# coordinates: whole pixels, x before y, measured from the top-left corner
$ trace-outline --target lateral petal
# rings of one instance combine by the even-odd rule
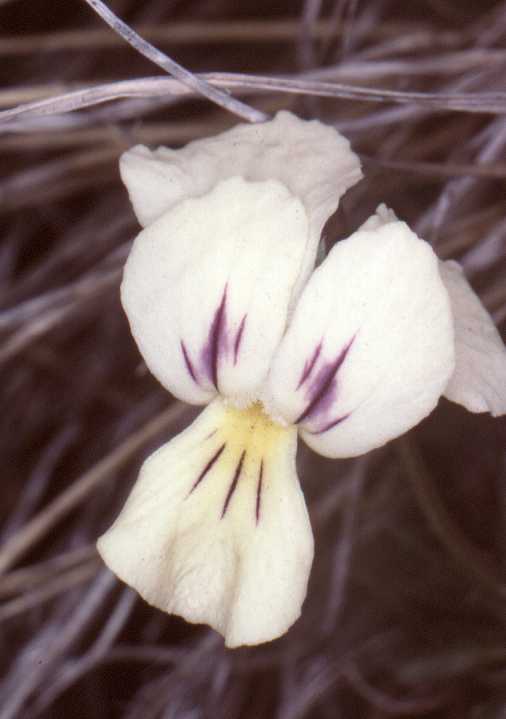
[[[295,462],[297,435],[295,428],[284,428],[271,422],[257,405],[245,411],[228,407],[220,400],[215,400],[188,429],[156,452],[144,463],[138,480],[119,517],[97,544],[105,562],[116,575],[135,589],[151,604],[167,612],[179,615],[193,623],[207,623],[223,635],[228,647],[269,641],[285,633],[298,617],[305,597],[313,553],[313,539],[305,504],[296,473]]]
[[[125,267],[121,292],[122,302],[130,323],[133,335],[150,370],[164,386],[180,399],[198,404],[207,402],[218,393],[232,398],[237,404],[247,404],[256,398],[267,373],[272,355],[284,332],[289,304],[308,242],[307,218],[302,203],[276,181],[251,183],[237,177],[222,181],[205,196],[184,200],[143,231],[136,239]]]
[[[290,423],[299,423],[301,436],[315,451],[330,457],[354,456],[379,446],[414,426],[434,408],[448,381],[454,367],[453,328],[448,296],[439,275],[437,259],[429,245],[417,237],[406,224],[389,218],[386,223],[374,222],[337,244],[309,281],[297,305],[292,322],[273,361],[266,400],[270,411]]]
[[[141,224],[147,226],[184,198],[201,196],[207,193],[219,182],[229,177],[239,175],[250,181],[277,180],[302,202],[308,215],[310,236],[295,293],[298,294],[313,266],[322,229],[329,216],[336,210],[340,197],[362,177],[359,159],[351,149],[349,142],[334,129],[316,120],[305,121],[286,111],[280,111],[272,121],[258,124],[240,124],[214,137],[196,140],[177,150],[161,147],[154,151],[140,145],[124,153],[120,161],[121,177],[127,188],[136,214]]]
[[[445,390],[445,397],[462,405],[471,412],[489,412],[495,417],[506,413],[506,349],[493,320],[468,282],[459,263],[452,261],[440,262],[441,276],[449,295],[455,324],[455,369]]]

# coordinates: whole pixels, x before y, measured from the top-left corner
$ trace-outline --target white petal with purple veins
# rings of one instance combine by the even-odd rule
[[[337,209],[339,198],[361,178],[360,161],[351,149],[348,141],[333,128],[316,121],[305,121],[283,110],[271,121],[258,124],[240,124],[214,137],[197,140],[176,151],[162,147],[152,152],[144,146],[136,146],[123,155],[120,162],[121,176],[128,190],[134,209],[141,224],[148,225],[181,200],[188,197],[198,197],[207,193],[221,180],[238,175],[252,181],[278,180],[302,201],[308,215],[311,240],[308,244],[295,290],[296,296],[312,270],[322,229],[328,217]]]
[[[403,222],[389,222],[370,231],[359,231],[336,245],[308,283],[299,301],[291,324],[273,361],[266,400],[270,412],[288,422],[299,422],[302,437],[316,452],[333,457],[355,456],[381,445],[415,425],[434,408],[448,381],[454,367],[453,326],[448,296],[439,275],[437,259],[427,243],[417,238]]]
[[[455,261],[440,262],[441,275],[449,294],[455,323],[455,345],[456,359],[455,370],[445,391],[445,397],[462,405],[472,412],[489,412],[496,417],[506,413],[506,349],[491,317],[468,283],[460,266]]]
[[[237,177],[224,181],[203,197],[184,200],[137,236],[125,268],[121,292],[123,305],[128,316],[133,334],[148,366],[161,383],[179,398],[192,403],[205,403],[218,393],[230,397],[240,405],[256,399],[267,373],[272,355],[285,330],[288,307],[308,242],[307,216],[302,203],[276,181],[251,183]]]
[[[224,635],[228,647],[265,642],[284,634],[298,617],[305,597],[313,553],[313,537],[295,466],[297,430],[273,424],[257,405],[245,411],[228,407],[216,399],[188,429],[156,452],[144,463],[138,480],[124,508],[112,527],[99,541],[98,548],[105,562],[117,576],[134,588],[152,605],[196,623],[207,623]]]

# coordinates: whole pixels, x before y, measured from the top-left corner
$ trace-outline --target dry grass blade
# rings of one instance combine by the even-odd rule
[[[185,407],[177,404],[153,419],[144,427],[126,440],[123,444],[84,475],[76,480],[71,486],[29,522],[0,548],[0,575],[16,562],[18,558],[43,536],[52,529],[54,525],[80,504],[102,482],[115,472],[137,452],[140,448],[159,434],[162,430],[166,430],[180,419],[185,411]]]
[[[22,592],[31,589],[44,582],[78,565],[91,563],[89,561],[98,558],[95,546],[85,546],[74,550],[70,550],[49,560],[27,567],[14,571],[0,577],[0,596],[3,597]]]
[[[30,610],[56,597],[60,594],[65,593],[80,585],[87,584],[97,574],[100,564],[96,556],[93,560],[83,565],[65,572],[58,576],[51,579],[46,579],[43,587],[25,592],[19,597],[11,600],[0,605],[0,623],[20,615],[24,615]]]
[[[226,94],[215,89],[205,81],[191,73],[158,50],[143,39],[130,27],[111,12],[109,8],[100,0],[85,0],[110,27],[140,53],[198,94],[203,96],[232,113],[251,122],[258,122],[268,119],[265,115],[238,101]]]
[[[354,665],[350,663],[343,671],[343,675],[350,683],[369,703],[388,716],[414,717],[422,715],[426,715],[440,706],[443,698],[439,696],[423,697],[419,699],[396,699],[377,689],[365,680]]]
[[[430,93],[397,91],[354,86],[338,83],[310,80],[227,73],[208,73],[195,76],[214,87],[259,93],[282,93],[377,103],[391,103],[416,105],[435,111],[450,111],[477,114],[506,114],[506,92],[456,93]],[[150,77],[132,81],[120,81],[64,94],[60,96],[38,101],[0,112],[0,123],[5,123],[8,130],[16,129],[11,121],[22,115],[48,115],[72,111],[123,98],[155,98],[170,95],[174,97],[198,97],[200,92],[173,79]]]
[[[436,490],[432,481],[414,444],[404,437],[397,441],[396,445],[419,504],[431,527],[445,547],[458,562],[461,567],[474,579],[504,602],[506,598],[506,586],[493,571],[488,562],[486,557],[481,553],[470,543],[452,520]]]
[[[141,25],[132,27],[140,36],[153,42],[168,43],[172,46],[183,44],[216,44],[242,42],[274,43],[281,41],[292,41],[300,31],[299,20],[267,20],[259,19],[246,22],[233,21],[205,23],[176,21],[170,25]],[[0,47],[0,55],[30,55],[34,52],[60,52],[64,50],[96,50],[106,47],[115,47],[121,45],[123,39],[103,30],[81,30],[25,36],[3,37]],[[315,38],[332,38],[343,31],[339,24],[323,20],[312,24],[310,32]],[[388,35],[398,31],[398,27],[376,29],[380,33]]]
[[[52,640],[50,645],[44,647],[43,662],[33,651],[17,657],[16,663],[21,671],[21,675],[18,681],[11,687],[8,683],[0,687],[0,696],[4,694],[4,700],[0,709],[0,719],[14,719],[27,701],[35,688],[42,679],[50,674],[55,661],[76,641],[94,617],[99,607],[104,601],[114,585],[115,580],[108,571],[102,570],[90,587],[78,607],[61,627],[58,636]]]

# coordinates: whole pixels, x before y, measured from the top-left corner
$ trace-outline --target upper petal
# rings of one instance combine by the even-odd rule
[[[440,262],[441,276],[449,295],[454,318],[455,330],[455,369],[445,390],[445,397],[462,405],[472,412],[489,412],[496,417],[506,413],[506,349],[491,317],[467,281],[460,265],[454,261]]]
[[[134,209],[141,224],[148,225],[183,198],[200,196],[206,193],[221,180],[238,175],[252,181],[277,180],[302,202],[308,215],[311,240],[307,247],[296,290],[301,288],[313,266],[323,225],[336,208],[343,193],[361,178],[360,161],[351,149],[348,141],[334,129],[317,121],[305,121],[283,110],[271,121],[258,124],[241,124],[214,137],[197,140],[176,151],[162,147],[152,152],[144,146],[136,146],[123,155],[120,162],[121,176],[128,190]]]
[[[191,622],[209,624],[224,636],[228,647],[269,641],[283,634],[299,616],[306,589],[313,556],[313,539],[305,504],[295,470],[296,430],[273,425],[257,407],[245,412],[226,407],[219,399],[214,401],[186,431],[161,448],[144,463],[139,479],[118,519],[98,543],[100,553],[111,570],[140,593],[148,602],[163,610],[180,615]]]
[[[372,231],[377,230],[387,224],[399,222],[399,220],[394,211],[383,203],[381,203],[376,209],[375,213],[368,218],[359,228],[360,231]]]
[[[252,183],[236,177],[222,182],[205,196],[182,201],[143,231],[136,239],[125,267],[121,296],[135,338],[150,370],[175,396],[192,403],[206,403],[218,392],[232,398],[239,403],[246,403],[256,397],[267,373],[272,355],[285,329],[288,306],[308,241],[307,216],[301,203],[276,181]]]
[[[381,445],[415,425],[435,407],[454,367],[453,330],[449,299],[439,275],[437,259],[429,245],[416,237],[406,224],[389,218],[387,224],[373,223],[336,245],[308,283],[296,308],[293,320],[274,359],[268,382],[270,408],[289,422],[299,422],[303,439],[317,452],[332,457],[354,456]]]

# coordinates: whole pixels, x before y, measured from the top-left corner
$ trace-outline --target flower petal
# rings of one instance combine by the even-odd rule
[[[308,241],[307,217],[302,204],[277,182],[251,183],[237,177],[224,181],[205,196],[183,201],[147,228],[137,237],[126,265],[121,291],[123,305],[130,321],[132,332],[151,372],[176,396],[191,403],[206,403],[218,392],[243,405],[254,400],[267,373],[272,355],[285,329],[288,306]]]
[[[295,293],[298,294],[313,266],[322,229],[329,216],[336,210],[340,197],[361,178],[360,161],[351,149],[348,141],[334,129],[317,121],[304,121],[283,110],[271,121],[258,124],[241,124],[214,137],[197,140],[176,151],[162,147],[152,152],[144,146],[136,146],[123,155],[120,162],[121,177],[127,188],[135,211],[140,223],[147,226],[184,198],[200,196],[207,193],[221,180],[238,175],[252,181],[278,180],[300,199],[308,213],[311,241],[307,247]]]
[[[116,522],[98,542],[99,552],[112,571],[141,594],[149,603],[167,612],[177,614],[194,623],[207,623],[223,635],[229,647],[269,641],[283,634],[298,617],[305,597],[313,553],[312,532],[295,468],[297,436],[295,428],[284,428],[271,422],[256,405],[245,411],[229,408],[219,398],[209,406],[188,429],[156,452],[143,464],[139,479]]]
[[[471,412],[489,412],[495,417],[506,413],[506,349],[491,317],[467,281],[460,265],[454,261],[440,262],[441,276],[449,295],[455,322],[455,369],[445,390],[445,397],[462,405]]]
[[[272,414],[300,424],[302,437],[315,451],[330,457],[355,456],[381,445],[415,425],[434,408],[453,370],[453,328],[448,296],[439,275],[437,260],[429,245],[417,237],[404,222],[389,221],[385,224],[372,223],[372,230],[361,230],[336,245],[308,283],[297,306],[292,322],[274,359],[268,383],[269,397],[266,401]]]
[[[382,202],[376,209],[375,213],[366,220],[359,228],[360,231],[372,231],[377,230],[387,224],[398,222],[400,221],[393,210],[389,208]]]

